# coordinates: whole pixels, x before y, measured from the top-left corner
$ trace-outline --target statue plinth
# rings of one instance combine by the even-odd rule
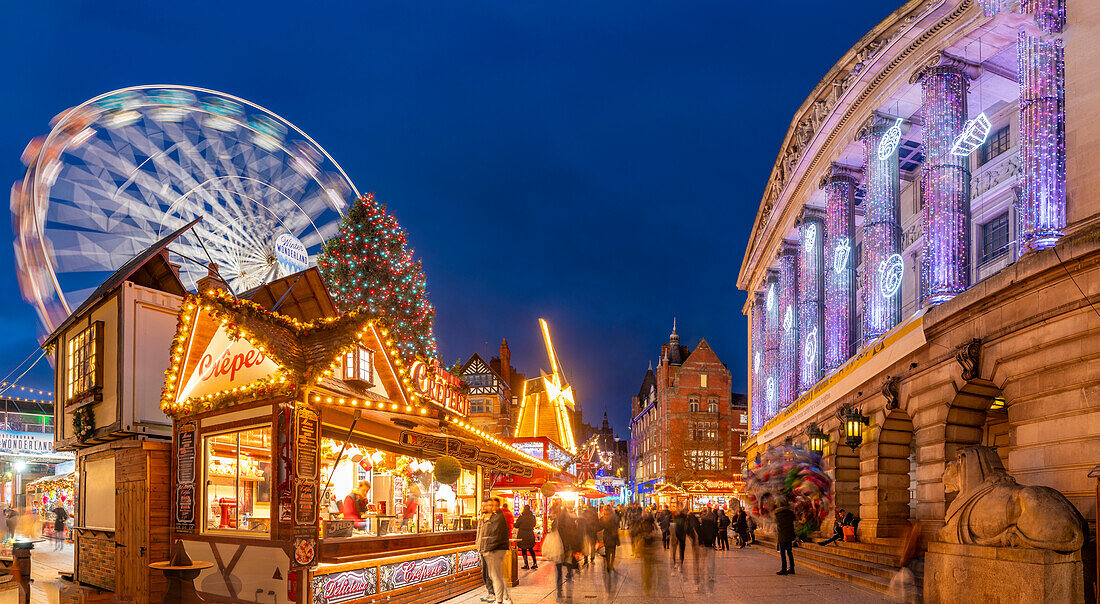
[[[1066,553],[1029,548],[994,547],[930,542],[925,557],[924,586],[924,600],[926,604],[965,602],[1084,602],[1083,565],[1081,551]]]

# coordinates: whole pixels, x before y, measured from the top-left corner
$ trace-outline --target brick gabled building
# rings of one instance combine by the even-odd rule
[[[661,357],[657,367],[647,372],[639,394],[632,400],[631,457],[636,493],[649,497],[660,485],[673,485],[682,489],[701,488],[706,492],[689,491],[700,501],[707,498],[724,499],[700,483],[731,485],[735,474],[732,446],[731,372],[704,339],[693,350],[681,345],[675,324],[668,343],[662,346]]]

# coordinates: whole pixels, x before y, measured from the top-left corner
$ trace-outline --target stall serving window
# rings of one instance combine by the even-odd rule
[[[205,436],[204,440],[205,530],[210,531],[230,531],[249,534],[266,534],[270,532],[273,482],[272,459],[272,428],[268,425]]]
[[[444,484],[436,481],[434,465],[431,461],[372,448],[350,445],[340,454],[341,443],[328,439],[322,439],[322,482],[332,477],[321,489],[326,492],[326,507],[321,511],[325,538],[375,537],[475,529],[478,510],[476,476],[474,471],[463,468],[453,484]]]

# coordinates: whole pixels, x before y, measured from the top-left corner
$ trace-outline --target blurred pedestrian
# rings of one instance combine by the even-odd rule
[[[699,525],[696,531],[696,547],[694,553],[696,575],[695,579],[696,585],[706,593],[713,593],[715,578],[715,557],[714,550],[718,532],[716,517],[713,511],[707,510],[699,520]]]
[[[496,604],[501,604],[504,600],[511,601],[508,597],[509,587],[508,583],[503,580],[503,569],[504,557],[509,551],[509,537],[507,521],[500,508],[500,501],[497,497],[486,502],[488,517],[480,534],[478,549],[481,553],[493,586]]]
[[[729,551],[730,547],[729,545],[728,530],[731,524],[731,520],[726,514],[724,510],[718,510],[717,515],[717,537],[716,546],[718,550],[725,551]]]
[[[781,570],[777,571],[776,575],[795,575],[793,553],[793,547],[796,535],[794,525],[795,515],[785,498],[779,497],[773,515],[776,527],[777,548],[781,558]]]
[[[536,524],[536,519],[529,505],[524,505],[523,510],[519,517],[515,521],[515,527],[517,531],[518,545],[519,550],[523,558],[523,565],[521,569],[538,568],[536,556],[533,549],[535,545],[535,535],[534,531]],[[530,566],[528,562],[528,553],[530,553],[531,559]]]
[[[660,528],[662,536],[662,543],[663,549],[667,550],[669,548],[670,532],[670,524],[672,515],[667,504],[665,504],[663,508],[657,515],[657,522]]]

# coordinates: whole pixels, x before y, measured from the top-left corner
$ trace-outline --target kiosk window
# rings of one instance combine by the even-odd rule
[[[270,426],[262,426],[204,437],[205,461],[204,469],[205,487],[205,529],[213,531],[236,531],[267,534],[270,530],[272,491],[272,431]]]

